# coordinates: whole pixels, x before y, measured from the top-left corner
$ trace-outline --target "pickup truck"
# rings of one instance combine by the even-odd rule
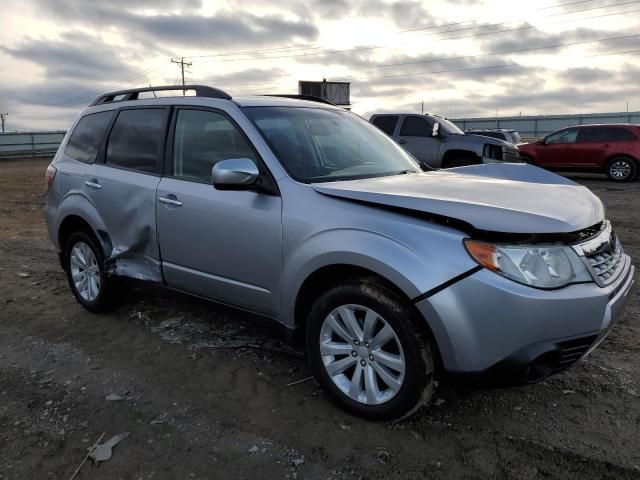
[[[467,134],[447,119],[435,115],[399,114],[375,114],[371,116],[370,122],[392,138],[424,165],[434,168],[449,168],[486,163],[505,162],[521,162],[519,151],[515,145],[498,139],[477,135]]]

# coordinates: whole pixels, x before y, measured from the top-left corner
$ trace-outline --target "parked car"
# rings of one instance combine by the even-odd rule
[[[609,125],[583,125],[564,128],[548,135],[542,139],[536,142],[520,146],[522,157],[527,162],[547,169],[561,171],[591,172],[606,173],[611,180],[619,182],[633,181],[638,176],[638,167],[640,160],[640,126],[627,124],[611,124]]]
[[[312,371],[331,396],[348,411],[373,419],[399,418],[430,399],[438,382],[451,378],[515,384],[531,383],[565,369],[594,349],[609,331],[623,310],[635,271],[605,215],[601,201],[586,188],[547,171],[524,164],[500,163],[422,172],[414,158],[376,128],[353,113],[319,101],[263,96],[232,98],[222,90],[201,86],[186,86],[197,95],[141,99],[147,88],[102,95],[77,116],[47,171],[46,224],[77,302],[94,313],[115,306],[123,277],[145,280],[278,320],[293,337],[303,337]],[[183,90],[174,86],[152,90]]]
[[[420,162],[432,168],[450,168],[484,163],[503,162],[520,162],[518,148],[508,142],[483,136],[466,134],[454,124],[446,119],[435,115],[395,114],[373,114],[369,121],[392,138],[415,157]]]
[[[467,129],[464,133],[490,137],[500,139],[515,145],[517,146],[523,143],[520,134],[516,130],[510,129],[496,128],[494,129]]]

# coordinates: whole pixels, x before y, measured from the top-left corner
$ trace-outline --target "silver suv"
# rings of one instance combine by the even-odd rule
[[[368,418],[387,419],[405,415],[430,398],[438,380],[461,378],[511,384],[531,383],[564,369],[588,353],[603,339],[624,307],[635,271],[605,216],[602,203],[587,188],[527,164],[491,164],[422,172],[413,158],[377,128],[350,112],[322,102],[264,96],[234,98],[212,87],[187,86],[194,96],[143,98],[149,88],[103,95],[77,117],[47,171],[46,223],[75,297],[85,308],[96,312],[113,306],[120,277],[146,280],[276,319],[290,332],[298,331],[305,340],[310,365],[319,382],[345,409]]]

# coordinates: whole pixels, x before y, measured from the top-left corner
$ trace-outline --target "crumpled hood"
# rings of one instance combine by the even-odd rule
[[[347,181],[312,184],[314,190],[326,195],[417,212],[423,212],[466,222],[476,229],[494,232],[540,234],[573,232],[592,226],[604,219],[604,209],[601,201],[587,188],[560,176],[536,167],[524,164],[485,164],[430,172]]]

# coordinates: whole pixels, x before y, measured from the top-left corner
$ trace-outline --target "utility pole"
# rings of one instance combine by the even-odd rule
[[[185,79],[184,74],[185,70],[185,66],[189,67],[192,66],[192,62],[186,62],[184,61],[184,57],[180,57],[180,59],[176,58],[175,59],[171,59],[171,62],[180,65],[182,78],[182,85],[184,88],[185,84]],[[185,90],[183,87],[183,96],[185,96]]]
[[[5,133],[5,119],[8,115],[8,113],[2,113],[1,115],[0,113],[1,127],[2,133]]]
[[[422,101],[421,104],[421,114],[424,114],[424,101]]]

